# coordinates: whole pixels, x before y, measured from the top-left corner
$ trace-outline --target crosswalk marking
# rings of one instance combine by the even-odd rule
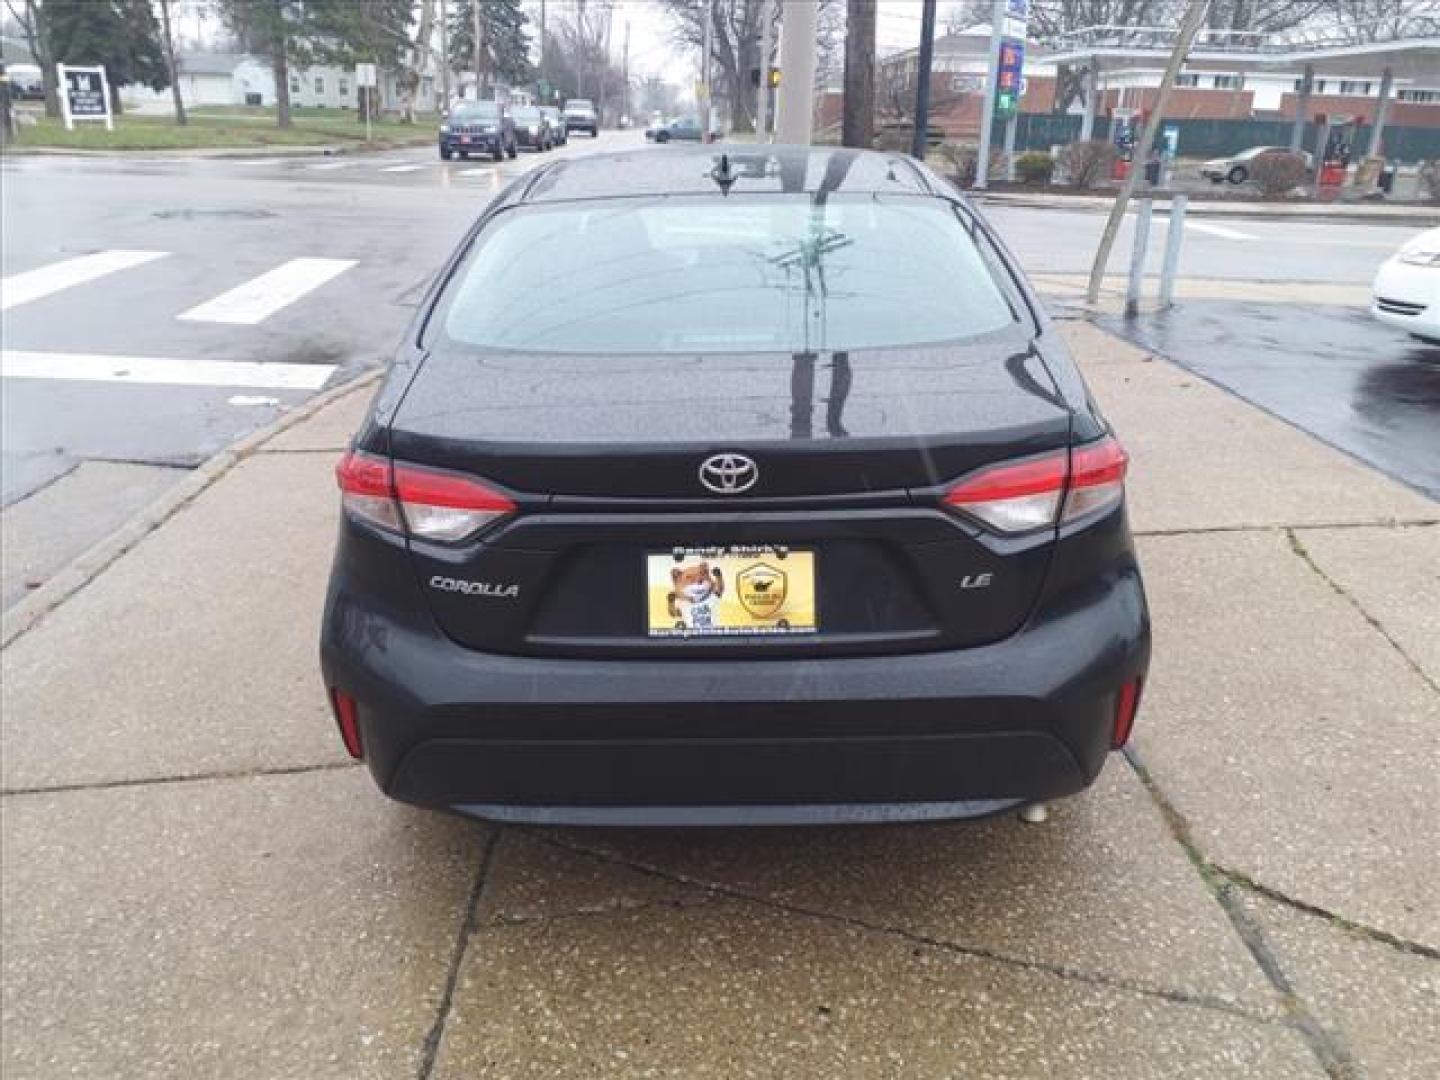
[[[1186,228],[1227,239],[1242,241],[1256,240],[1258,237],[1250,233],[1220,225],[1187,219],[1185,223]]]
[[[181,386],[212,386],[314,391],[324,385],[337,365],[330,364],[261,363],[169,358],[150,358],[68,353],[54,353],[7,349],[0,352],[0,377],[13,378],[176,385]]]
[[[167,252],[128,250],[107,250],[62,261],[0,279],[0,311],[4,311],[74,286],[88,282],[117,271],[141,265],[165,256]]]
[[[381,168],[379,171],[385,173],[406,173],[420,170],[425,168],[426,166],[422,164],[408,163],[403,163]]]
[[[460,170],[459,174],[463,176],[476,178],[492,176],[495,172],[493,168],[477,167]]]
[[[251,325],[262,321],[355,265],[355,260],[320,258],[296,258],[178,315],[179,320]]]
[[[349,168],[360,163],[353,161],[333,161],[331,162],[325,162],[308,164],[306,168],[312,171],[329,171]]]

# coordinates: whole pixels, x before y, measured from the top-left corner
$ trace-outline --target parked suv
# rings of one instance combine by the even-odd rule
[[[542,152],[547,151],[553,146],[549,127],[540,108],[535,106],[520,106],[512,110],[516,138],[519,146]]]
[[[598,136],[598,118],[593,103],[587,99],[569,99],[564,106],[565,123],[568,132],[583,131],[587,133],[593,138]]]
[[[494,101],[458,103],[441,123],[439,130],[439,156],[448,161],[457,153],[463,159],[474,153],[489,152],[497,162],[506,157],[515,158],[518,150],[514,123],[506,106]]]
[[[1150,632],[1144,591],[1125,514],[1126,454],[1088,392],[1062,338],[988,224],[949,184],[910,157],[849,149],[693,146],[573,159],[534,171],[496,197],[436,279],[338,472],[344,511],[322,627],[321,665],[342,740],[390,796],[491,819],[556,824],[800,824],[970,817],[1081,791],[1128,739],[1149,662]]]

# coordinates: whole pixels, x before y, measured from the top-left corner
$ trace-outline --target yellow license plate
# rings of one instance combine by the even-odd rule
[[[651,637],[757,636],[816,633],[818,627],[816,605],[814,552],[779,546],[737,545],[684,548],[646,554],[648,630]]]

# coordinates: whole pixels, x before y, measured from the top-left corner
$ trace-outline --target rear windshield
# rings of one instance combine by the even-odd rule
[[[486,228],[450,282],[431,325],[456,344],[510,350],[557,352],[687,353],[699,351],[809,351],[910,345],[967,338],[1001,329],[1017,317],[955,209],[942,199],[921,197],[833,197],[821,205],[794,196],[732,198],[599,201],[507,210]]]
[[[495,119],[499,114],[498,104],[490,103],[481,103],[467,106],[454,110],[451,118],[455,120],[466,121],[488,119]]]
[[[539,119],[541,115],[540,110],[534,107],[520,107],[513,110],[513,115],[516,120],[527,121]]]

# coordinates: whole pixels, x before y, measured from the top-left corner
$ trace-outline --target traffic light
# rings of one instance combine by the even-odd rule
[[[773,67],[769,69],[769,86],[773,89],[778,88],[781,84],[781,69]]]

